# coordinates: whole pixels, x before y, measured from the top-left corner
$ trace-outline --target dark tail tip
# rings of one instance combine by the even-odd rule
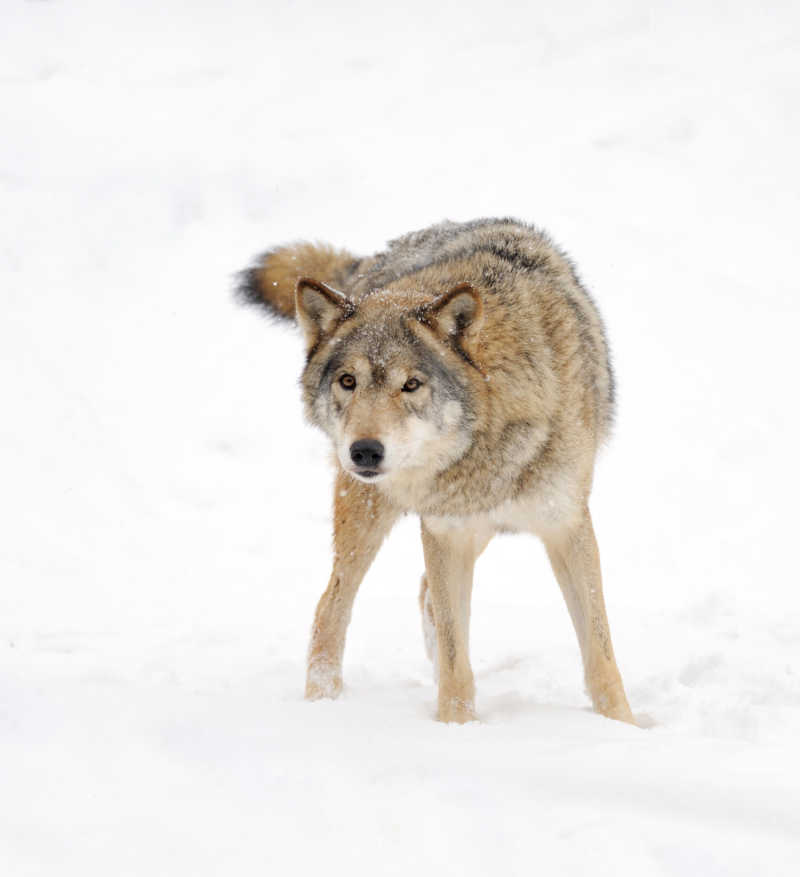
[[[234,296],[237,302],[242,305],[251,305],[266,306],[267,304],[262,294],[259,278],[259,265],[254,265],[238,272],[235,276]]]
[[[252,265],[236,273],[233,291],[235,301],[240,305],[257,307],[264,313],[274,318],[293,323],[295,322],[293,313],[288,313],[280,305],[281,303],[266,296],[264,292],[263,281],[266,262],[272,252],[266,252],[257,258]]]

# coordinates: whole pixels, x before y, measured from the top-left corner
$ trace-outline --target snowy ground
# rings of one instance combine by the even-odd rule
[[[7,875],[358,874],[793,875],[800,852],[800,583],[797,560],[797,220],[800,197],[800,16],[794,3],[428,4],[12,2],[0,3],[0,399],[0,873]],[[308,236],[369,253],[390,237],[434,221],[500,214],[540,223],[573,254],[605,314],[616,355],[621,403],[616,437],[599,464],[593,503],[617,656],[641,730],[590,713],[568,617],[540,546],[522,537],[497,539],[478,564],[472,636],[481,723],[455,728],[432,722],[435,694],[419,631],[416,595],[422,560],[414,520],[400,524],[364,584],[353,618],[341,700],[307,705],[301,699],[307,631],[328,574],[330,477],[324,440],[302,423],[296,381],[302,360],[298,337],[232,306],[229,275],[267,244]]]

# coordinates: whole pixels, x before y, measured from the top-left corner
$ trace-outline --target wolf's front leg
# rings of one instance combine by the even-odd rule
[[[339,470],[335,481],[334,504],[334,563],[329,583],[318,604],[315,615],[309,649],[305,697],[312,700],[324,697],[336,697],[342,689],[342,662],[347,627],[356,593],[381,544],[399,515],[399,511],[386,500],[374,486],[357,481]]]
[[[467,722],[476,718],[474,706],[474,681],[468,653],[470,604],[474,562],[489,538],[467,526],[452,526],[429,518],[422,521],[422,538],[426,569],[425,579],[432,606],[435,623],[438,657],[438,720],[446,722]]]
[[[551,563],[568,607],[579,642],[584,666],[586,685],[596,711],[608,717],[627,722],[634,723],[614,654],[603,595],[599,555],[590,515],[587,507],[578,522],[556,533],[549,534],[544,540]]]

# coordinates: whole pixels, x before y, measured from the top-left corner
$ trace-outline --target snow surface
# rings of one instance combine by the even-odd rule
[[[0,874],[5,875],[406,874],[779,875],[796,873],[800,844],[800,580],[798,569],[797,253],[800,137],[800,14],[796,3],[403,3],[3,2],[0,6],[0,350],[0,529]],[[616,357],[621,402],[615,438],[599,463],[593,504],[618,659],[641,730],[590,713],[568,616],[540,545],[523,537],[498,538],[477,565],[472,644],[481,722],[457,728],[433,722],[435,696],[415,602],[422,562],[415,520],[402,521],[372,569],[356,604],[345,662],[345,690],[338,702],[303,703],[304,656],[313,608],[329,576],[330,478],[326,441],[303,423],[296,383],[302,360],[300,337],[232,304],[229,276],[267,245],[305,237],[369,253],[390,238],[438,220],[509,214],[543,225],[572,253],[606,317]]]

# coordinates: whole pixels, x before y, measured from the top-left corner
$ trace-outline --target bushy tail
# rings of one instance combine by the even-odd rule
[[[340,289],[347,285],[348,277],[353,274],[360,260],[344,250],[338,250],[328,245],[299,242],[265,252],[257,258],[252,265],[238,274],[235,293],[241,303],[259,305],[277,317],[293,321],[295,317],[294,293],[298,277],[310,277]]]

